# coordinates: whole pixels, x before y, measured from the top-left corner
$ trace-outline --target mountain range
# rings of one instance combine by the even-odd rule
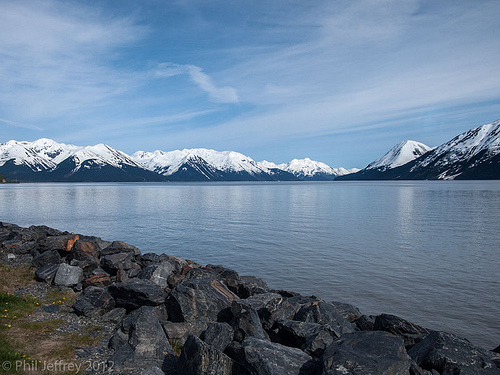
[[[221,152],[202,148],[152,152],[138,151],[130,155],[103,144],[82,147],[60,143],[44,138],[31,142],[9,141],[0,145],[0,174],[12,181],[93,181],[97,182],[116,181],[321,181],[342,180],[410,180],[433,179],[500,179],[500,120],[477,127],[458,135],[451,140],[435,148],[413,141],[403,141],[396,145],[383,156],[362,169],[333,168],[324,163],[308,159],[294,159],[288,163],[278,164],[267,161],[256,162],[252,158],[234,151]]]
[[[313,180],[332,180],[340,175],[359,171],[359,169],[347,170],[343,168],[332,168],[323,163],[307,159],[295,159],[288,163],[277,165],[268,161],[257,162],[245,155],[232,151],[221,152],[202,148],[171,151],[167,152],[158,150],[153,152],[139,151],[130,156],[103,144],[83,147],[58,143],[50,139],[43,138],[32,142],[9,141],[0,145],[0,171],[8,180],[27,181],[93,181],[97,182],[114,181],[286,181]]]
[[[381,158],[356,173],[337,177],[341,180],[443,180],[466,179],[500,179],[500,120],[477,127],[458,135],[451,140],[435,148],[431,148],[418,142],[408,141],[403,142],[396,146]]]

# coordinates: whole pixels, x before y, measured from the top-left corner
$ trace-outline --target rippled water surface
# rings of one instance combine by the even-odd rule
[[[263,277],[271,287],[318,295],[327,300],[337,300],[354,304],[367,314],[392,313],[429,328],[444,330],[467,337],[476,344],[491,349],[500,343],[500,326],[497,320],[500,315],[499,271],[500,239],[500,181],[422,181],[414,182],[250,183],[180,183],[22,184],[0,185],[0,220],[24,226],[43,224],[60,229],[132,243],[145,252],[164,252],[206,263],[223,264],[241,273]]]

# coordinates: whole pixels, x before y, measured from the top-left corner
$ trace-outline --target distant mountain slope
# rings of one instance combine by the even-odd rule
[[[10,141],[0,145],[0,170],[8,179],[20,181],[173,181],[285,181],[312,180],[332,180],[338,176],[352,172],[343,168],[332,168],[323,163],[307,159],[295,159],[288,163],[277,165],[268,161],[257,162],[245,155],[232,151],[221,152],[202,148],[171,151],[137,152],[131,156],[103,144],[83,147],[58,143],[50,139],[43,138],[33,142],[24,142]]]
[[[387,169],[370,169],[366,168],[355,174],[340,178],[346,180],[377,179],[389,180],[394,179],[420,180],[427,179],[500,179],[500,120],[489,124],[483,125],[460,134],[451,140],[429,151],[416,159],[398,167]]]
[[[409,140],[406,140],[396,145],[383,156],[368,165],[365,169],[379,169],[383,170],[390,169],[403,165],[423,155],[432,149],[432,148],[422,143]]]
[[[10,141],[4,144],[0,144],[0,170],[9,180],[30,181],[161,181],[163,178],[139,165],[127,155],[108,146],[101,144],[93,146],[82,147],[58,143],[48,139],[40,139],[33,142],[24,142]]]

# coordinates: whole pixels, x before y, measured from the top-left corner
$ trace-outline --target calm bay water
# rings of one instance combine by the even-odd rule
[[[466,337],[476,344],[491,349],[500,344],[500,326],[496,320],[500,315],[499,271],[500,267],[500,181],[420,181],[412,182],[251,183],[175,183],[153,184],[140,183],[24,184],[0,185],[0,220],[24,226],[43,224],[63,230],[98,236],[108,240],[122,240],[137,246],[144,252],[166,252],[203,263],[222,264],[239,272],[264,278],[271,287],[317,295],[325,299],[352,303],[368,314],[391,313],[432,329],[444,330]]]

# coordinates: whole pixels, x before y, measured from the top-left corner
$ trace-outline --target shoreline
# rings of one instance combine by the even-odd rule
[[[235,271],[219,265],[203,265],[184,259],[163,254],[142,254],[138,248],[120,241],[105,241],[97,237],[79,235],[42,226],[22,228],[12,224],[0,223],[1,263],[8,265],[30,265],[36,268],[37,284],[48,288],[67,289],[75,293],[76,300],[68,313],[90,321],[108,322],[112,327],[104,339],[109,345],[101,351],[110,354],[106,361],[114,364],[112,370],[122,373],[159,373],[199,374],[207,372],[229,374],[297,373],[307,374],[326,374],[349,373],[355,369],[357,374],[380,373],[416,374],[451,373],[458,371],[474,371],[479,374],[500,374],[499,347],[493,352],[476,347],[467,340],[448,333],[428,330],[394,315],[366,316],[354,306],[338,302],[327,302],[316,296],[304,296],[294,292],[269,289],[264,280],[251,276],[241,276]]]

